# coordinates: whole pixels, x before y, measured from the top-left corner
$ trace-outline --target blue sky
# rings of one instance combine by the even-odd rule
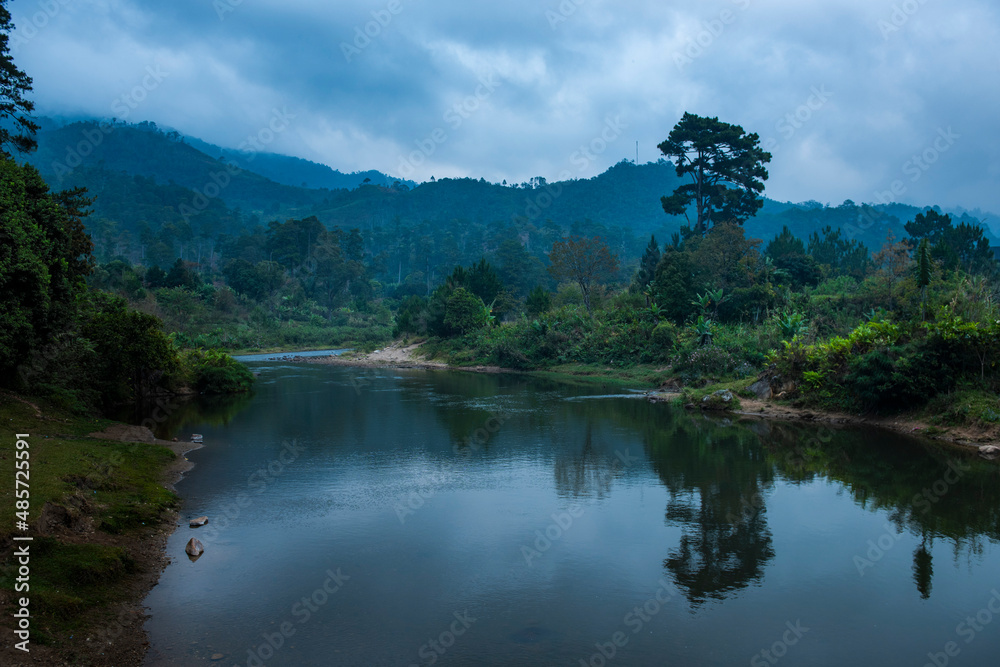
[[[535,177],[589,177],[624,159],[655,160],[658,145],[685,111],[719,118],[758,133],[774,154],[766,195],[782,200],[827,202],[892,200],[1000,210],[1000,128],[996,113],[1000,105],[1000,4],[992,0],[842,0],[824,3],[778,0],[709,0],[697,1],[517,0],[479,5],[451,0],[339,0],[333,3],[298,0],[14,0],[9,6],[17,28],[10,42],[17,63],[33,77],[39,113],[150,120],[221,145],[235,147],[253,137],[269,151],[298,155],[346,171],[374,169],[419,180],[461,175],[519,182]]]

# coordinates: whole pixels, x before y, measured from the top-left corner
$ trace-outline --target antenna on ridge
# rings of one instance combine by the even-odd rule
[[[636,156],[635,163],[633,164],[637,165],[638,163],[638,157],[639,143],[637,139],[636,144]]]

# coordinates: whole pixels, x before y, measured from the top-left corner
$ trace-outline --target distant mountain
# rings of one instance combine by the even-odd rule
[[[592,178],[549,183],[540,178],[518,185],[493,184],[481,179],[443,179],[418,185],[394,180],[378,171],[344,174],[326,166],[288,156],[264,154],[247,155],[161,129],[152,123],[101,125],[96,122],[44,119],[38,137],[39,149],[28,158],[55,189],[85,186],[96,199],[94,214],[87,223],[108,253],[141,253],[137,239],[159,239],[161,255],[175,251],[182,256],[195,238],[210,245],[222,234],[233,236],[273,220],[314,216],[329,227],[358,228],[371,234],[407,229],[418,235],[465,235],[464,228],[509,229],[530,244],[536,230],[547,229],[538,239],[549,239],[554,231],[607,235],[627,257],[642,250],[649,235],[655,233],[662,244],[686,222],[685,218],[665,216],[659,199],[680,184],[672,165],[664,160],[638,165],[625,161]],[[877,250],[889,235],[905,237],[904,224],[924,209],[901,204],[871,206],[849,202],[833,207],[814,202],[795,204],[766,199],[759,215],[745,223],[748,235],[768,241],[786,227],[803,239],[829,225]],[[972,222],[995,217],[983,212],[956,211],[956,218]],[[489,241],[479,241],[485,253],[492,247]]]
[[[195,212],[205,208],[204,201],[219,199],[232,207],[247,210],[274,211],[296,209],[312,204],[322,199],[322,191],[283,185],[253,172],[236,168],[191,146],[176,132],[163,133],[153,123],[141,123],[137,125],[100,123],[84,120],[38,132],[38,150],[27,158],[53,187],[64,187],[68,183],[87,186],[87,182],[79,183],[78,168],[93,168],[109,172],[150,178],[160,185],[179,185],[192,191],[191,206]]]
[[[295,157],[271,153],[247,153],[219,147],[196,138],[184,136],[184,141],[193,147],[210,156],[217,156],[263,176],[277,183],[311,189],[354,189],[365,183],[366,179],[373,185],[388,186],[399,180],[375,170],[356,172],[346,174],[325,165]],[[409,187],[415,186],[415,182],[402,180]]]

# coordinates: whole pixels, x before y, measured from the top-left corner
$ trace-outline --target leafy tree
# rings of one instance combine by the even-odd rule
[[[326,229],[314,215],[302,220],[288,220],[284,223],[273,221],[268,225],[266,250],[269,254],[268,259],[279,263],[288,268],[296,268],[303,264],[322,235],[327,233]]]
[[[494,254],[498,265],[498,273],[504,285],[513,291],[519,297],[525,296],[533,287],[545,279],[545,268],[541,261],[527,250],[519,239],[509,238],[502,241]]]
[[[585,306],[589,313],[591,309],[591,294],[594,287],[611,278],[618,270],[618,261],[616,256],[612,254],[607,246],[599,237],[587,238],[574,236],[554,243],[549,257],[551,264],[548,271],[557,279],[572,280],[578,284],[582,292]]]
[[[827,267],[830,272],[841,274],[846,274],[858,279],[862,279],[868,271],[871,265],[870,253],[866,246],[858,239],[844,239],[842,229],[835,229],[828,225],[822,229],[810,235],[808,246],[808,254],[815,259],[818,265]]]
[[[932,263],[928,239],[925,238],[921,240],[917,250],[917,283],[920,288],[921,294],[921,319],[925,319],[925,312],[927,296],[927,288],[931,282],[932,268]]]
[[[82,334],[93,342],[99,367],[95,379],[107,406],[139,400],[152,395],[158,382],[179,369],[176,353],[170,341],[162,331],[162,322],[155,316],[129,309],[124,299],[99,292],[91,292],[91,300],[82,327]]]
[[[786,224],[782,230],[767,246],[765,250],[766,255],[775,259],[789,255],[806,255],[806,250],[802,240],[794,236]]]
[[[34,135],[40,127],[30,119],[34,108],[34,103],[24,97],[31,90],[32,80],[14,64],[9,51],[9,34],[13,28],[10,14],[6,7],[8,0],[0,0],[0,154],[8,159],[12,156],[8,149],[12,149],[20,153],[32,152],[37,146]]]
[[[792,288],[799,291],[804,286],[817,286],[822,276],[820,268],[813,256],[802,254],[789,254],[777,258],[774,262],[774,266],[781,270],[789,279]]]
[[[490,303],[497,299],[504,288],[504,284],[490,263],[482,257],[479,262],[470,267],[466,273],[466,280],[464,284],[472,294],[476,295],[485,303]]]
[[[746,134],[742,127],[719,121],[717,117],[707,118],[685,113],[666,140],[657,146],[661,152],[674,161],[678,177],[690,176],[692,182],[678,187],[671,196],[661,198],[664,211],[669,215],[687,215],[688,207],[694,202],[696,214],[695,233],[704,234],[710,224],[723,220],[732,220],[740,224],[757,213],[763,204],[759,196],[764,190],[764,182],[769,176],[764,164],[770,162],[771,155],[760,148],[758,134]]]
[[[953,228],[950,215],[943,215],[934,209],[929,209],[924,213],[916,215],[914,220],[905,224],[904,228],[911,238],[918,242],[925,239],[932,245],[936,245],[946,240],[949,232]]]
[[[761,260],[758,248],[761,244],[760,239],[746,238],[744,227],[729,221],[719,221],[703,238],[697,236],[688,240],[685,247],[691,252],[692,262],[701,283],[727,289],[749,286],[758,272]]]
[[[188,269],[183,260],[178,258],[166,276],[165,281],[165,286],[169,288],[182,288],[193,289],[197,288],[200,283],[200,276],[194,271]]]
[[[655,235],[651,235],[649,243],[640,261],[639,267],[633,279],[630,290],[639,293],[643,293],[647,291],[655,276],[656,267],[660,260],[661,254]]]
[[[167,275],[158,265],[154,264],[146,271],[145,278],[145,283],[149,288],[154,288],[164,287],[166,283],[166,277]]]
[[[682,324],[693,310],[691,304],[694,294],[690,254],[669,245],[664,251],[656,270],[652,291],[656,302],[667,318],[677,324]]]
[[[6,380],[13,381],[11,370],[34,350],[42,347],[60,330],[64,328],[74,315],[76,298],[87,289],[83,278],[93,269],[92,246],[83,229],[81,218],[87,201],[79,192],[66,193],[62,196],[52,195],[37,171],[31,166],[20,166],[8,158],[0,158],[0,296],[0,371],[6,371]]]
[[[536,317],[550,310],[551,306],[551,297],[549,293],[546,289],[539,285],[534,288],[529,294],[526,300],[526,309],[529,317]]]
[[[458,287],[448,299],[444,321],[446,325],[463,334],[485,327],[488,323],[487,309],[479,297],[463,287]]]

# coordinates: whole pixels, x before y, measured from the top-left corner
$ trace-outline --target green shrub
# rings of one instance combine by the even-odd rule
[[[212,349],[205,351],[198,349],[186,351],[183,360],[186,376],[192,387],[204,394],[228,394],[248,392],[253,386],[254,376],[247,366],[237,361],[224,352]]]
[[[663,355],[664,358],[669,358],[673,353],[677,345],[679,332],[678,327],[673,322],[663,321],[656,325],[653,329],[650,335],[650,344],[653,346],[653,355]]]

